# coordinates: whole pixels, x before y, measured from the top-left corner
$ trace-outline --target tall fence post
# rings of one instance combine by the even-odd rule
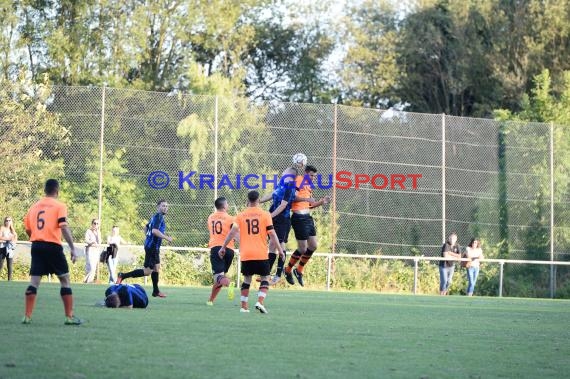
[[[499,297],[502,297],[503,287],[503,281],[504,265],[504,261],[501,260],[500,263],[500,270],[499,287]]]
[[[215,106],[214,113],[215,111],[214,120],[214,172],[215,182],[218,183],[218,129],[219,126],[218,121],[218,97],[216,94],[215,99]],[[219,196],[217,191],[218,187],[217,184],[214,188],[214,201]]]
[[[105,96],[106,92],[105,90],[106,86],[102,86],[102,97],[101,116],[100,139],[100,156],[99,179],[98,214],[98,218],[101,223],[102,215],[102,201],[103,195],[102,191],[103,179],[103,173],[104,139],[105,115]]]
[[[100,149],[99,182],[98,205],[98,213],[99,227],[101,227],[102,217],[102,212],[103,190],[102,188],[103,184],[103,172],[104,150],[104,139],[105,117],[105,102],[106,88],[103,84],[102,91],[101,121],[100,134]],[[100,277],[100,265],[101,264],[97,263],[96,275],[95,280],[98,281]],[[98,243],[102,243],[101,239]],[[100,231],[98,235],[101,235]]]
[[[337,197],[336,186],[333,182],[332,190],[331,213],[331,250],[332,254],[336,254],[336,199]],[[332,165],[333,179],[336,178],[337,166],[337,131],[338,109],[338,105],[334,103],[333,122],[333,135],[332,158]],[[334,255],[329,256],[327,280],[327,290],[330,290],[330,286],[331,282],[333,260]]]
[[[550,124],[550,148],[549,146],[550,154],[550,219],[550,262],[554,261],[554,125],[552,121]],[[554,298],[555,294],[555,279],[554,265],[550,265],[550,298]]]
[[[332,256],[333,255],[329,254],[327,256],[327,283],[326,287],[327,291],[330,291],[331,276],[332,264]]]
[[[441,132],[442,138],[442,146],[441,144],[442,152],[441,174],[442,196],[442,241],[445,241],[447,236],[446,233],[446,133],[445,114],[442,112]]]

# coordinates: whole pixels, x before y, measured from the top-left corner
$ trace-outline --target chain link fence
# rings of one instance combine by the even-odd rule
[[[100,218],[104,236],[116,224],[127,242],[141,243],[141,231],[160,198],[170,202],[167,226],[176,247],[205,247],[208,239],[206,220],[218,195],[227,197],[234,214],[245,206],[247,192],[254,187],[263,193],[272,192],[274,178],[290,165],[292,155],[303,151],[322,177],[315,190],[315,197],[332,196],[332,203],[315,210],[320,252],[393,255],[438,256],[445,236],[452,230],[458,232],[460,244],[466,245],[473,236],[482,239],[487,257],[536,260],[567,260],[570,249],[570,201],[568,193],[568,162],[557,158],[563,149],[550,141],[560,141],[569,129],[564,126],[534,123],[522,123],[367,109],[336,105],[280,103],[252,104],[243,99],[105,88],[54,86],[47,102],[47,111],[58,115],[60,124],[68,129],[68,142],[61,152],[64,200],[68,201],[74,236],[81,242],[92,218]],[[529,280],[549,284],[551,267],[537,266],[531,279],[522,278],[527,272],[517,265],[505,286],[505,293]],[[568,286],[568,270],[559,267],[553,287]],[[291,233],[288,249],[294,251],[295,241]]]

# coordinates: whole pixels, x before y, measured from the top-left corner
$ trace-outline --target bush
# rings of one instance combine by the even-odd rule
[[[331,271],[331,288],[340,291],[369,291],[395,293],[412,293],[414,282],[414,265],[411,261],[347,258],[338,257],[332,260]],[[182,253],[165,250],[162,254],[160,283],[164,285],[195,286],[210,286],[212,282],[211,268],[208,253],[192,252]],[[541,274],[529,279],[520,265],[505,265],[503,296],[536,297],[549,297],[548,271],[545,267]],[[417,294],[439,294],[439,272],[437,262],[418,261]],[[307,264],[304,273],[305,288],[323,290],[327,283],[328,258],[315,255]],[[483,263],[474,293],[479,296],[497,296],[499,285],[499,264]],[[462,295],[466,294],[467,282],[466,269],[457,266],[449,294]],[[21,254],[16,257],[14,268],[14,280],[28,281],[29,277],[29,255]],[[559,284],[556,294],[556,298],[570,298],[570,272],[561,270]],[[70,264],[71,282],[81,283],[85,274],[85,259],[80,259],[74,264]],[[126,272],[143,267],[144,255],[137,255],[132,263],[120,263],[116,272]],[[108,271],[105,264],[100,264],[99,275],[99,282],[108,283]],[[283,280],[276,286],[280,288],[289,288],[300,289],[299,286],[292,287]],[[228,274],[231,279],[236,277],[236,266],[235,261]],[[144,283],[144,278],[130,278],[129,283]],[[0,280],[6,280],[6,268],[0,274]]]

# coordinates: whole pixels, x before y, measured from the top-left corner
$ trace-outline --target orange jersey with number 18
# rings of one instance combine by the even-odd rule
[[[258,207],[249,207],[236,216],[236,222],[240,231],[240,261],[257,260],[261,260],[268,259],[268,242],[267,244],[268,231],[273,229],[272,219],[270,213]]]
[[[65,204],[51,197],[44,197],[30,208],[24,220],[26,230],[31,231],[30,240],[33,242],[38,241],[49,242],[61,245],[62,232],[61,231],[61,226],[67,225],[67,208]]]
[[[222,246],[229,232],[234,221],[234,217],[225,212],[216,211],[209,216],[207,222],[210,237],[208,247]],[[234,249],[234,242],[232,238],[226,247]]]

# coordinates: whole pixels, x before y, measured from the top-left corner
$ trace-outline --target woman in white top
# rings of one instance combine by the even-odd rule
[[[17,237],[15,230],[13,226],[11,217],[5,217],[4,222],[2,226],[0,226],[0,272],[3,267],[4,259],[7,259],[8,281],[12,280],[13,266],[13,260],[15,244]]]
[[[91,223],[91,227],[86,231],[85,235],[85,239],[86,247],[85,246],[86,265],[85,270],[86,274],[84,278],[84,283],[90,283],[94,282],[97,270],[97,266],[99,261],[100,253],[99,255],[100,250],[98,249],[100,242],[100,236],[99,225],[100,223],[98,219],[93,219]]]
[[[119,233],[119,227],[115,225],[112,228],[111,235],[109,235],[107,241],[109,245],[108,250],[107,265],[109,272],[109,284],[115,284],[117,278],[116,273],[116,269],[118,261],[117,255],[119,247],[124,240],[121,237]]]
[[[484,259],[479,239],[473,238],[469,244],[466,248],[466,258],[470,258],[471,260],[467,269],[468,283],[467,296],[472,296],[473,294],[480,268],[480,259]]]

